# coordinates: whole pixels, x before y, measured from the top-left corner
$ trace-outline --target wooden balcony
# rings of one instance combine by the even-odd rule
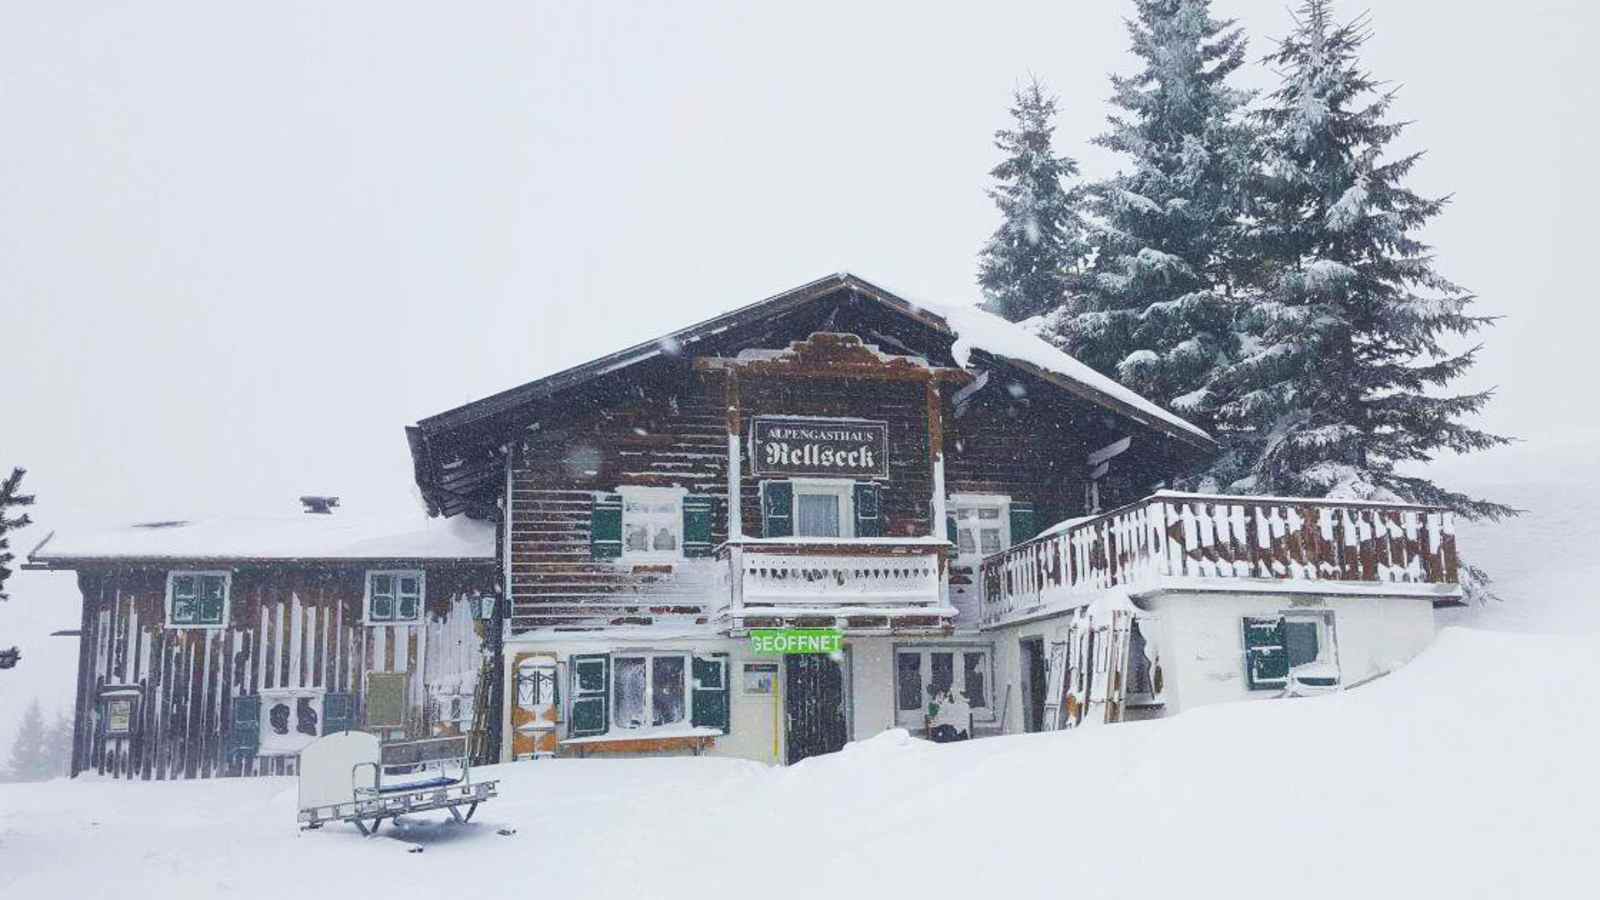
[[[1022,621],[1089,602],[1100,592],[1122,587],[1134,596],[1168,590],[1397,594],[1429,596],[1440,606],[1459,602],[1458,566],[1452,514],[1447,510],[1411,505],[1317,499],[1203,495],[1163,492],[1109,513],[1067,524],[984,560],[980,625],[986,627]]]
[[[736,635],[754,628],[799,627],[835,627],[854,633],[942,633],[950,630],[957,611],[945,600],[948,542],[933,538],[819,539],[815,538],[745,539],[723,545],[719,550],[721,595],[727,601],[716,617]]]

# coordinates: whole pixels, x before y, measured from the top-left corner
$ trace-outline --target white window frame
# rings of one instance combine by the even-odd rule
[[[165,602],[165,628],[182,630],[199,629],[226,629],[231,619],[231,570],[170,570],[167,574]],[[223,580],[223,601],[220,621],[215,623],[176,623],[173,617],[174,595],[174,582],[176,578],[192,576],[220,576]],[[198,605],[200,596],[197,591],[196,600]]]
[[[617,490],[622,502],[620,529],[621,550],[620,561],[628,563],[652,563],[675,562],[683,559],[683,501],[689,492],[684,487],[620,486]],[[662,503],[669,501],[676,507],[672,525],[676,541],[676,548],[670,551],[654,550],[629,550],[628,545],[628,506],[630,502]]]
[[[800,522],[799,506],[801,494],[833,496],[839,498],[840,533],[837,539],[846,540],[855,538],[855,523],[854,494],[857,481],[850,479],[791,478],[791,527],[795,537],[814,537],[799,534]]]
[[[1000,510],[999,523],[1001,534],[1001,548],[999,552],[1006,552],[1013,544],[1010,526],[1010,507],[1013,499],[1008,495],[974,494],[953,494],[949,499],[949,513],[957,522],[958,538],[960,526],[959,510],[963,508],[974,509],[981,507],[998,506]],[[994,554],[983,554],[980,538],[975,545],[975,557],[981,559]],[[961,555],[958,541],[955,549],[957,556]]]
[[[368,569],[364,576],[363,609],[363,624],[368,625],[396,625],[417,624],[424,620],[427,594],[426,589],[425,571],[420,569]],[[416,615],[410,618],[402,618],[398,616],[400,594],[397,582],[394,596],[395,602],[395,615],[388,618],[375,618],[372,614],[372,577],[381,575],[396,578],[405,577],[416,577],[418,584],[418,598]]]
[[[984,685],[986,694],[984,707],[972,706],[973,719],[987,722],[996,719],[995,650],[993,644],[979,643],[956,644],[910,644],[896,645],[893,649],[892,708],[897,718],[911,711],[899,709],[901,672],[899,662],[900,654],[919,653],[924,713],[928,701],[927,688],[931,681],[932,671],[930,653],[952,653],[952,687],[964,687],[964,661],[961,654],[977,652],[984,654]]]
[[[608,733],[648,736],[652,731],[683,728],[688,728],[693,721],[693,654],[687,651],[613,651],[610,656],[608,677],[613,680],[609,686],[610,702]],[[681,659],[683,663],[684,714],[681,721],[664,725],[654,725],[653,682],[655,659],[668,657]],[[635,727],[621,724],[618,711],[621,694],[616,685],[616,674],[619,668],[618,663],[624,659],[644,659],[646,663],[645,671],[644,720],[647,724]],[[725,684],[727,675],[725,670],[724,676]]]

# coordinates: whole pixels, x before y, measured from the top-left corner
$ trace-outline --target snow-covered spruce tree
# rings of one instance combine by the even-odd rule
[[[1240,271],[1235,251],[1253,145],[1244,109],[1251,95],[1226,83],[1245,59],[1245,36],[1232,21],[1212,18],[1208,0],[1135,0],[1135,17],[1127,22],[1134,53],[1143,65],[1133,76],[1112,76],[1110,130],[1095,141],[1128,157],[1127,167],[1112,178],[1089,186],[1097,255],[1087,286],[1086,308],[1053,315],[1042,331],[1087,363],[1159,402],[1206,425],[1211,407],[1206,389],[1218,367],[1233,358],[1238,344],[1233,328],[1234,286]]]
[[[1401,475],[1396,465],[1429,461],[1440,449],[1468,453],[1508,441],[1460,422],[1486,404],[1490,392],[1449,395],[1446,387],[1473,364],[1476,348],[1455,354],[1444,341],[1470,335],[1493,320],[1467,313],[1473,296],[1435,272],[1431,251],[1414,233],[1443,209],[1448,198],[1424,198],[1402,184],[1422,154],[1386,157],[1385,150],[1406,125],[1388,117],[1394,95],[1359,67],[1358,51],[1371,32],[1365,16],[1337,25],[1327,0],[1308,0],[1296,13],[1292,32],[1267,59],[1282,81],[1258,112],[1264,156],[1250,245],[1259,264],[1255,298],[1241,318],[1246,350],[1218,379],[1216,393],[1224,397],[1215,416],[1236,468],[1226,479],[1234,489],[1257,493],[1390,499],[1444,505],[1469,518],[1513,514],[1512,508],[1440,488],[1425,478]]]
[[[66,777],[70,775],[74,725],[72,718],[63,710],[58,710],[54,723],[49,729],[44,743],[49,772],[48,777]]]
[[[1010,112],[1014,127],[995,132],[995,145],[1006,158],[989,173],[996,183],[986,192],[1002,213],[1002,222],[979,252],[978,280],[986,299],[985,308],[1014,322],[1058,308],[1065,300],[1071,280],[1089,253],[1079,209],[1080,195],[1066,183],[1079,172],[1075,160],[1055,154],[1052,145],[1057,100],[1034,78],[1015,91]]]
[[[10,476],[0,483],[0,601],[10,599],[4,591],[5,583],[13,571],[8,565],[16,558],[9,550],[8,532],[26,527],[31,524],[31,520],[25,513],[15,518],[8,517],[8,512],[11,508],[31,505],[34,501],[34,496],[20,494],[20,482],[26,471],[20,468],[14,468]]]
[[[12,747],[7,775],[9,780],[26,782],[46,780],[54,775],[53,767],[50,763],[46,741],[46,729],[39,704],[36,698],[30,703],[22,719]]]

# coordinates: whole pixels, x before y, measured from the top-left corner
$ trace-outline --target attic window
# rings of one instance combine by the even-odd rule
[[[219,628],[227,625],[231,574],[225,571],[173,571],[168,574],[166,611],[168,628]]]
[[[367,574],[365,609],[368,624],[383,624],[413,622],[419,619],[422,606],[424,574],[421,570],[369,570]]]

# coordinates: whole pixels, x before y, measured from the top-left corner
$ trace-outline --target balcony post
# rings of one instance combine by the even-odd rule
[[[939,536],[945,527],[945,521],[947,513],[944,463],[942,417],[942,402],[938,380],[930,378],[925,384],[925,388],[932,482],[932,492],[930,536]]]
[[[729,369],[726,373],[726,395],[727,407],[726,414],[728,435],[727,492],[728,514],[728,536],[730,540],[743,536],[742,521],[742,453],[740,443],[741,421],[738,377],[736,369]]]
[[[743,606],[744,582],[742,560],[744,549],[741,544],[734,543],[729,545],[728,550],[729,580],[729,600],[732,617],[736,617],[742,612]]]

